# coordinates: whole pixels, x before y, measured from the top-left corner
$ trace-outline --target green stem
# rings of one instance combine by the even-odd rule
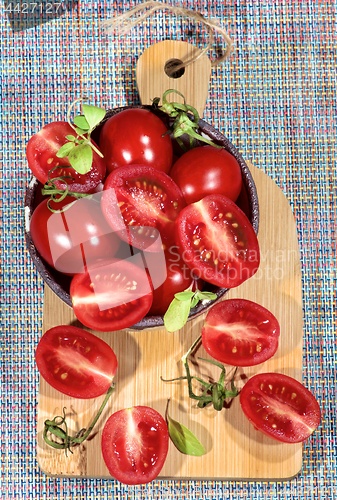
[[[87,137],[86,137],[78,132],[78,130],[72,122],[71,119],[71,113],[73,109],[78,102],[82,102],[83,98],[78,98],[68,107],[67,118],[68,123],[78,136],[79,137],[84,140],[85,143],[89,144],[89,145],[101,158],[105,157],[103,155],[91,141],[90,137],[93,130],[93,129],[89,130],[88,133]]]
[[[62,449],[71,451],[71,447],[78,445],[85,441],[90,435],[101,415],[107,403],[115,388],[115,384],[113,382],[108,390],[102,403],[97,413],[88,428],[80,430],[75,436],[70,436],[68,433],[68,426],[66,421],[65,408],[63,410],[63,416],[55,416],[52,420],[48,419],[44,422],[44,429],[43,436],[45,443],[56,449]],[[61,427],[63,424],[64,428]],[[49,437],[51,434],[52,438]],[[57,438],[58,440],[52,439]]]

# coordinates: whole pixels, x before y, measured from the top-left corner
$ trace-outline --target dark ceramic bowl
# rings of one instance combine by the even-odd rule
[[[47,285],[55,292],[58,297],[71,307],[71,299],[69,294],[69,290],[71,278],[53,269],[43,260],[33,244],[30,234],[30,218],[35,208],[43,199],[41,192],[42,185],[33,177],[26,191],[25,203],[26,233],[25,235],[27,247],[34,263],[38,271]],[[223,135],[202,119],[199,123],[200,132],[213,140],[216,144],[220,145],[230,152],[236,159],[241,167],[243,182],[243,186],[237,203],[242,210],[246,213],[256,233],[258,232],[259,218],[259,211],[258,198],[255,184],[250,171],[244,159],[234,145]],[[192,309],[189,317],[189,321],[204,312],[222,297],[228,290],[217,287],[209,284],[205,289],[214,292],[217,297],[214,301],[202,302]],[[147,316],[130,329],[141,330],[154,327],[160,327],[164,324],[162,316]],[[122,107],[108,111],[104,120],[100,126],[96,129],[93,138],[97,143],[102,125],[109,117],[129,107]],[[154,112],[160,116],[164,121],[168,121],[168,117],[158,110]],[[149,109],[149,106],[131,106],[134,107],[141,107]]]

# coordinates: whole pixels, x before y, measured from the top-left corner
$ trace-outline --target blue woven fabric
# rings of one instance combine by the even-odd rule
[[[36,410],[38,391],[38,374],[35,366],[34,351],[41,332],[43,295],[42,281],[32,264],[24,243],[24,195],[30,175],[25,158],[25,146],[30,136],[48,122],[66,117],[67,104],[85,93],[89,102],[111,107],[139,102],[135,80],[135,66],[137,59],[150,44],[165,38],[182,39],[198,44],[204,34],[181,18],[159,13],[121,38],[113,34],[106,36],[101,29],[102,21],[127,10],[139,2],[99,0],[84,2],[79,0],[62,5],[62,12],[49,15],[46,2],[38,2],[39,11],[25,13],[22,1],[17,11],[10,12],[12,2],[2,2],[0,10],[0,99],[1,271],[1,449],[0,497],[7,500],[30,499],[169,499],[331,499],[337,497],[336,468],[336,298],[336,139],[337,133],[336,110],[336,34],[336,1],[306,0],[270,0],[186,1],[183,6],[199,11],[207,17],[214,17],[228,30],[235,43],[235,50],[230,60],[213,69],[209,95],[204,118],[228,136],[246,158],[268,173],[285,192],[292,206],[298,229],[303,281],[304,325],[303,381],[315,394],[322,409],[322,424],[303,448],[303,471],[295,478],[286,482],[248,481],[193,481],[157,480],[146,486],[128,487],[112,480],[104,480],[46,477],[39,469],[36,458]]]

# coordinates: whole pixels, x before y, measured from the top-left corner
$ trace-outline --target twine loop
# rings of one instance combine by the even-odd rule
[[[233,42],[224,28],[220,26],[216,20],[211,20],[206,18],[200,13],[196,11],[177,6],[172,6],[156,0],[149,0],[140,4],[126,12],[110,19],[106,20],[103,24],[107,33],[117,31],[122,36],[128,33],[136,26],[142,23],[151,16],[158,10],[163,11],[168,11],[173,14],[188,18],[193,20],[197,23],[201,23],[207,30],[209,38],[208,42],[204,48],[187,60],[182,62],[182,64],[175,67],[176,71],[193,63],[210,50],[214,44],[215,37],[215,33],[219,33],[223,38],[226,43],[226,48],[223,54],[220,55],[211,61],[211,65],[215,66],[228,59],[234,49]]]

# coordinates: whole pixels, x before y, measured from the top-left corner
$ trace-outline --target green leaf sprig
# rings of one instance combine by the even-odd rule
[[[169,416],[168,411],[170,400],[168,400],[167,404],[165,417],[168,425],[168,430],[170,438],[177,449],[182,453],[187,455],[196,456],[200,456],[205,455],[206,451],[204,447],[193,433],[186,427]]]
[[[69,435],[68,430],[68,426],[66,420],[65,408],[63,408],[63,416],[58,415],[51,419],[45,420],[44,425],[43,438],[47,445],[53,448],[65,450],[66,455],[69,450],[72,454],[72,448],[79,445],[83,442],[88,439],[93,429],[100,417],[109,399],[115,388],[115,384],[113,382],[108,390],[102,403],[96,415],[89,426],[81,430],[73,436]]]
[[[71,118],[71,114],[74,107],[81,99],[77,99],[69,107],[67,116],[68,122],[76,134],[76,136],[71,134],[66,136],[68,142],[67,142],[60,148],[56,154],[57,157],[62,158],[67,157],[71,166],[80,174],[85,174],[90,171],[93,159],[93,150],[101,157],[103,157],[102,153],[98,149],[91,140],[91,135],[93,131],[104,118],[106,113],[104,109],[92,105],[82,104],[82,110],[83,114],[75,116],[72,123]]]
[[[211,404],[216,411],[221,411],[230,400],[238,396],[239,392],[235,385],[235,376],[238,368],[235,369],[231,380],[227,381],[226,378],[226,370],[224,365],[212,359],[198,358],[203,361],[207,362],[220,368],[220,375],[218,381],[206,381],[199,377],[191,375],[189,364],[189,358],[201,341],[201,336],[199,336],[184,355],[182,356],[181,360],[185,368],[186,376],[179,377],[171,379],[165,379],[161,377],[162,381],[167,382],[171,382],[179,380],[187,380],[189,397],[194,400],[198,401],[198,407],[203,408]],[[202,389],[201,394],[197,394],[193,391],[192,382],[194,380],[198,381],[201,385]],[[230,384],[230,388],[226,387]]]
[[[186,103],[185,98],[179,91],[173,89],[169,89],[162,95],[162,103],[159,107],[160,98],[156,97],[153,101],[153,106],[157,107],[171,118],[174,119],[172,126],[172,134],[182,148],[185,149],[184,144],[181,138],[184,135],[188,135],[190,142],[190,147],[194,146],[197,140],[212,146],[219,148],[220,146],[216,144],[210,139],[201,135],[198,131],[200,117],[198,111],[192,106]],[[174,93],[183,98],[184,103],[174,102],[169,102],[167,96]]]
[[[173,299],[168,308],[164,316],[164,326],[169,332],[173,332],[183,327],[186,323],[191,309],[197,305],[201,300],[213,300],[217,298],[216,293],[198,290],[194,291],[190,289],[186,290],[175,294]]]

